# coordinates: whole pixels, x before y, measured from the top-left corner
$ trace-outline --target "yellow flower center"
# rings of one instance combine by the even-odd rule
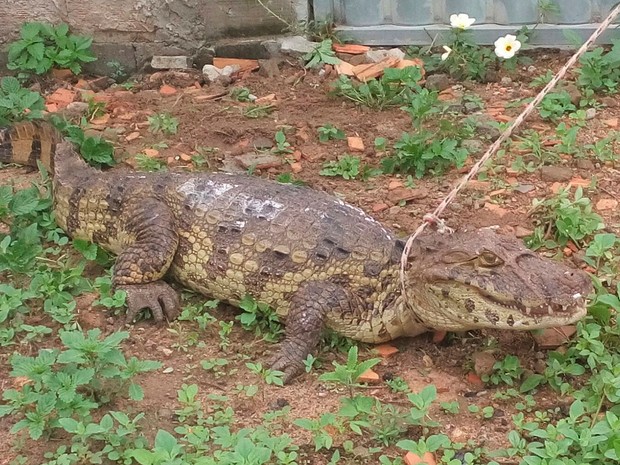
[[[506,51],[511,51],[512,49],[512,45],[508,45],[510,44],[506,45]]]

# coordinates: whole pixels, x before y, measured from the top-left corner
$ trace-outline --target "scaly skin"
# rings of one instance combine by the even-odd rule
[[[101,172],[86,165],[68,142],[61,142],[58,135],[45,124],[24,123],[0,130],[0,161],[34,165],[38,159],[52,169],[56,222],[71,237],[92,241],[117,255],[113,278],[114,286],[128,291],[128,319],[132,321],[141,309],[150,308],[156,320],[176,318],[180,305],[176,292],[162,280],[165,275],[202,294],[236,305],[247,294],[273,307],[286,321],[286,337],[270,366],[285,372],[287,381],[301,370],[304,358],[315,348],[324,326],[358,341],[378,343],[404,336],[414,336],[431,329],[457,331],[480,328],[529,329],[553,327],[573,323],[585,315],[585,298],[592,288],[588,274],[541,257],[526,249],[520,241],[485,229],[446,236],[431,232],[415,241],[406,278],[407,292],[403,296],[399,282],[399,262],[404,242],[359,209],[321,192],[242,175],[214,174],[138,173]]]

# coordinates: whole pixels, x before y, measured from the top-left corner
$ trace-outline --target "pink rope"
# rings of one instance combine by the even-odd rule
[[[534,110],[548,93],[553,89],[566,73],[611,24],[620,13],[620,2],[586,41],[527,106],[523,111],[488,149],[485,153],[474,165],[468,173],[464,176],[450,193],[446,196],[432,213],[425,215],[424,220],[416,230],[408,239],[401,257],[400,274],[402,293],[406,298],[405,274],[408,258],[413,242],[430,223],[445,227],[443,221],[439,217],[447,207],[468,182],[476,175],[484,164],[498,151],[500,147],[514,132]]]

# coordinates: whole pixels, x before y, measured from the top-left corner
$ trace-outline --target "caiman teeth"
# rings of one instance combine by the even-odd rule
[[[492,301],[496,304],[508,309],[520,311],[523,314],[530,316],[545,316],[545,315],[562,317],[563,316],[569,316],[582,310],[584,306],[584,300],[582,295],[577,293],[572,296],[575,301],[568,304],[546,303],[535,306],[529,306],[517,301],[510,301],[508,302],[500,300],[489,294],[485,294],[486,298]]]

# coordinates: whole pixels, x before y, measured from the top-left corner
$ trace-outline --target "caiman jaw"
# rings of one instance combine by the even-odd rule
[[[499,235],[489,230],[480,230],[438,238],[430,237],[416,252],[417,262],[413,272],[423,277],[416,284],[412,278],[413,309],[428,327],[450,330],[464,330],[480,328],[515,329],[535,329],[561,326],[574,323],[587,315],[586,299],[592,290],[592,285],[589,275],[583,271],[571,268],[557,261],[545,258],[530,251],[516,238]]]

